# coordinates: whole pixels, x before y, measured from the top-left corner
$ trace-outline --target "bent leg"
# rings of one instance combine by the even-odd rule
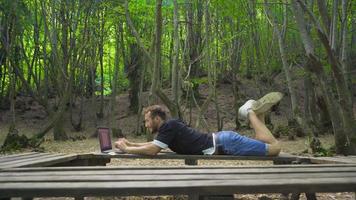
[[[255,135],[256,133],[255,139],[259,140],[267,144],[268,146],[268,155],[270,155],[274,156],[278,155],[281,150],[281,147],[277,139],[273,136],[271,132],[266,126],[264,122],[257,116],[255,112],[251,111],[250,110],[248,115],[251,127],[254,129]]]

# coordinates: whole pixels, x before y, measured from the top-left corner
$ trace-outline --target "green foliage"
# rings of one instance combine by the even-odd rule
[[[7,152],[17,151],[23,149],[23,148],[27,148],[30,146],[29,139],[24,135],[20,135],[13,133],[9,133],[3,145],[0,149],[0,152],[4,153]]]
[[[208,82],[208,81],[207,77],[198,78],[197,76],[197,78],[193,78],[189,80],[185,80],[183,83],[183,88],[185,91],[189,91],[197,89],[201,84],[207,84]]]
[[[331,148],[324,148],[321,143],[319,139],[315,137],[308,137],[308,139],[309,147],[311,148],[313,155],[318,157],[325,156],[334,156],[336,152],[335,146],[329,147]]]
[[[292,120],[291,122],[291,119],[288,123],[288,126],[283,125],[279,125],[274,129],[273,134],[277,138],[281,136],[287,136],[289,140],[294,140],[296,136],[300,137],[304,136],[305,133],[303,131],[296,122]]]
[[[289,134],[289,130],[288,126],[278,125],[273,132],[273,135],[277,138],[279,138],[281,136],[288,136]]]
[[[208,82],[208,78],[206,77],[202,77],[198,78],[194,78],[190,80],[194,83],[192,84],[199,84],[197,85],[203,84],[207,84]]]
[[[306,71],[302,68],[299,68],[295,70],[295,73],[297,77],[303,77],[307,75]]]

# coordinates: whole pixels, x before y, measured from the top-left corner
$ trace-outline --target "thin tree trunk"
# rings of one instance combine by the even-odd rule
[[[327,35],[329,35],[330,29],[331,20],[328,14],[328,10],[326,4],[327,2],[324,0],[317,0],[318,7],[320,14],[321,18],[324,28],[325,32],[326,30]]]
[[[42,46],[43,50],[43,59],[44,77],[44,100],[46,103],[46,105],[48,100],[49,86],[49,65],[47,55],[47,48],[46,50],[47,44],[47,38],[49,34],[48,31],[47,22],[46,11],[45,6],[43,0],[41,3],[41,8],[43,21],[44,27],[44,33]]]
[[[10,83],[9,88],[10,96],[9,94],[10,107],[11,119],[9,129],[9,133],[13,133],[15,129],[16,119],[15,108],[15,104],[16,86],[16,76],[13,70],[13,69],[12,65],[16,63],[10,62],[10,59],[7,59],[7,64],[9,67],[9,73]],[[11,44],[10,47],[12,46]]]
[[[141,120],[143,116],[142,114],[143,106],[142,108],[143,100],[143,95],[142,97],[143,91],[143,87],[145,78],[146,70],[146,65],[143,65],[143,67],[140,71],[140,80],[139,85],[138,102],[138,109],[137,116],[136,131],[136,135],[140,135],[143,128],[141,128],[142,122],[142,120]]]
[[[179,26],[178,22],[179,14],[179,10],[177,0],[175,0],[173,1],[174,5],[174,16],[173,23],[174,21],[173,41],[173,56],[172,75],[172,85],[173,101],[176,106],[177,104],[177,110],[179,110],[179,89],[178,85],[179,75]]]
[[[109,127],[113,127],[112,128],[116,127],[115,121],[116,123],[115,116],[116,110],[118,106],[116,104],[117,89],[119,72],[119,63],[120,59],[119,55],[120,49],[120,34],[124,34],[122,33],[120,33],[119,28],[121,26],[121,22],[120,22],[116,24],[115,45],[115,52],[114,71],[112,83],[112,91],[110,103],[110,107],[108,117],[109,115]],[[122,44],[121,48],[123,46]]]
[[[261,51],[259,41],[260,43],[260,37],[259,33],[257,29],[258,28],[257,23],[257,15],[256,0],[250,0],[248,1],[249,5],[249,14],[252,25],[251,24],[252,32],[252,41],[254,45],[253,51],[255,52],[252,55],[256,56],[254,58],[255,63],[257,64],[256,68],[257,72],[259,70],[263,71],[263,67],[261,61]]]
[[[239,88],[238,79],[240,66],[241,62],[242,46],[242,40],[238,37],[236,35],[232,41],[230,64],[230,65],[232,73],[232,91],[234,98],[235,119],[235,130],[239,129],[241,125],[238,119],[238,112],[240,104],[239,103]],[[240,31],[240,21],[236,19],[236,23],[235,25],[232,19],[230,19],[231,35],[234,35],[235,33]]]
[[[100,81],[101,85],[100,102],[99,113],[97,113],[97,117],[101,120],[104,116],[104,92],[105,88],[104,83],[105,82],[104,77],[103,55],[104,53],[104,29],[105,23],[104,12],[106,11],[101,11],[101,17],[100,17],[99,18],[99,23],[101,26],[100,30],[99,49],[99,54],[100,72]],[[99,17],[100,15],[99,13]]]
[[[0,69],[0,74],[1,74],[0,78],[1,83],[0,92],[0,108],[3,105],[5,97],[5,86],[6,86],[5,82],[6,78],[7,70],[6,64],[0,64],[4,66],[4,67]],[[1,58],[1,60],[5,59],[6,58]]]
[[[155,50],[154,65],[153,72],[151,89],[151,93],[154,94],[156,89],[160,87],[160,83],[161,59],[161,47],[162,27],[162,10],[161,12],[162,4],[162,0],[157,0],[156,3],[156,11],[155,18],[156,22],[155,31],[156,29],[155,38]]]
[[[341,0],[342,7],[341,22],[341,35],[342,33],[341,42],[341,63],[344,76],[346,80],[345,81],[350,89],[351,83],[351,79],[349,62],[348,58],[349,54],[349,48],[347,35],[348,33],[348,25],[347,16],[348,18],[347,12],[348,0]]]
[[[284,71],[286,77],[287,85],[291,100],[291,110],[292,118],[296,120],[299,125],[304,128],[305,128],[306,124],[302,118],[301,116],[301,112],[297,102],[296,93],[294,88],[292,84],[292,74],[290,69],[290,65],[287,60],[287,55],[285,51],[286,47],[284,40],[282,31],[286,28],[282,26],[281,31],[278,27],[278,23],[276,17],[271,13],[267,0],[264,1],[264,6],[269,22],[273,28],[275,33],[276,33],[278,40],[280,55],[282,62],[283,71]],[[284,23],[282,24],[285,26],[288,24]],[[286,12],[286,9],[284,9],[284,12]],[[286,17],[286,14],[282,15]]]
[[[334,0],[333,2],[332,19],[331,23],[330,30],[329,42],[332,50],[336,51],[337,47],[337,20],[338,10],[339,0]]]
[[[68,77],[68,65],[69,61],[68,46],[68,35],[69,25],[68,12],[67,2],[61,2],[60,14],[60,18],[62,26],[62,37],[61,46],[63,57],[61,64],[62,64],[60,71],[58,74],[58,78],[59,98],[61,102],[65,105],[67,104],[70,98],[70,88],[69,90],[70,85]],[[53,130],[54,140],[67,140],[68,137],[64,129],[64,120],[65,106],[60,107],[63,110],[57,110],[56,112],[60,113],[57,120],[54,124]]]

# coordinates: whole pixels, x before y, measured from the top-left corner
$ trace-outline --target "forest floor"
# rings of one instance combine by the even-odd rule
[[[144,141],[147,139],[143,136],[138,136],[134,133],[136,128],[137,120],[137,115],[129,111],[129,98],[127,92],[116,97],[114,117],[110,120],[106,117],[100,121],[95,120],[95,114],[97,111],[90,100],[85,101],[83,115],[83,130],[79,132],[74,131],[70,124],[70,116],[68,112],[66,115],[66,129],[67,133],[70,138],[68,141],[54,141],[51,132],[47,134],[46,139],[41,146],[45,152],[62,153],[78,153],[99,152],[99,146],[98,139],[89,137],[95,132],[95,127],[99,125],[105,125],[112,123],[114,127],[119,127],[129,139],[135,141]],[[48,117],[41,106],[27,98],[22,97],[17,99],[16,114],[16,128],[20,134],[24,134],[29,136],[40,130],[49,121]],[[231,89],[231,85],[226,83],[220,83],[218,86],[218,104],[221,110],[221,115],[224,119],[223,130],[235,130],[234,116],[233,99]],[[242,99],[255,99],[267,92],[272,91],[267,88],[274,88],[275,91],[280,91],[287,95],[282,79],[279,81],[273,82],[268,85],[264,84],[259,84],[251,80],[241,80],[240,92]],[[115,166],[139,166],[171,166],[184,165],[184,161],[178,160],[160,160],[136,159],[115,159],[108,165]],[[309,147],[308,137],[297,137],[293,140],[289,140],[287,133],[281,135],[280,139],[282,146],[282,151],[297,155],[306,154],[310,153]],[[290,109],[290,104],[289,97],[286,96],[281,102],[277,113],[271,113],[271,120],[275,127],[287,124],[287,115]],[[222,165],[226,166],[247,165],[270,165],[273,163],[266,161],[199,161],[198,165]],[[199,129],[205,132],[216,130],[216,110],[213,101],[204,115],[204,118],[209,127],[202,123]],[[9,111],[4,111],[0,110],[0,145],[1,145],[8,131],[11,118]],[[317,195],[318,199],[327,200],[341,199],[344,200],[355,200],[355,193],[323,193]],[[279,194],[259,194],[257,195],[236,195],[235,199],[245,200],[250,199],[279,199]],[[334,138],[330,133],[326,133],[320,136],[320,140],[324,148],[330,148],[334,143]],[[118,198],[116,197],[99,199],[186,199],[186,197],[140,197]],[[207,98],[208,90],[207,86],[201,85],[200,90],[203,100]],[[246,126],[238,132],[253,137],[252,131]],[[193,123],[197,116],[198,110],[194,108],[192,114]],[[78,113],[79,106],[77,104],[73,113]],[[107,105],[104,113],[108,113],[109,108]],[[148,95],[147,92],[143,94],[145,100]],[[49,198],[52,199],[69,199],[67,198]],[[298,88],[298,91],[302,92],[303,88]],[[95,198],[88,197],[87,200]],[[297,96],[302,97],[302,93]],[[73,114],[75,119],[77,114]],[[303,195],[301,199],[306,199]],[[96,103],[99,104],[99,98]],[[106,105],[107,103],[109,99],[106,99]],[[299,98],[301,102],[304,100]]]

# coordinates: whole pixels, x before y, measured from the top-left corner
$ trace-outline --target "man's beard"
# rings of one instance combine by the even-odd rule
[[[151,133],[157,133],[158,131],[158,125],[157,124],[153,124]]]

